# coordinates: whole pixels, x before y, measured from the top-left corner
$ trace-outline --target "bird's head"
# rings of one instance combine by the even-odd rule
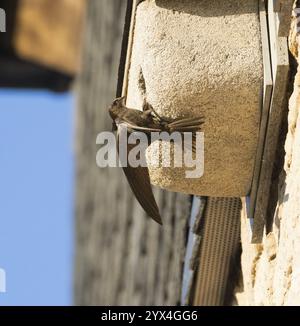
[[[120,97],[115,99],[109,108],[109,113],[112,119],[115,120],[118,116],[120,111],[124,108],[125,104],[125,97]]]

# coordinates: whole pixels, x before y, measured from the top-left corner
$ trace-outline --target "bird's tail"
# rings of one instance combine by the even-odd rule
[[[204,117],[198,117],[196,118],[178,118],[167,124],[167,129],[171,132],[176,132],[174,131],[181,132],[194,132],[201,131],[201,127],[204,122]]]
[[[204,117],[198,117],[196,118],[178,118],[167,124],[167,128],[170,133],[175,132],[185,133],[190,132],[192,133],[192,141],[191,148],[192,152],[196,153],[196,133],[200,131],[201,131],[201,127],[204,122]],[[185,145],[187,145],[186,142]]]

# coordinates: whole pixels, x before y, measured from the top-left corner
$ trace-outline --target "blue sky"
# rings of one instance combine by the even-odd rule
[[[0,267],[6,271],[6,293],[0,293],[0,305],[72,305],[73,231],[73,156],[73,98],[71,94],[63,95],[56,95],[47,92],[2,90],[0,94]]]

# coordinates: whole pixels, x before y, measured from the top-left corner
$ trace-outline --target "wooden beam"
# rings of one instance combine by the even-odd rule
[[[276,20],[276,25],[277,33],[279,37],[287,37],[289,34],[291,19],[292,11],[294,0],[273,0],[272,2],[272,6],[275,14]]]
[[[288,50],[287,37],[278,37],[276,25],[276,14],[274,11],[273,0],[269,0],[268,7],[270,45],[272,66],[273,84],[273,89],[266,134],[260,174],[255,208],[253,226],[252,243],[260,243],[262,240],[264,229],[269,199],[269,195],[273,168],[278,140],[279,132],[282,116],[283,105],[287,84],[289,67]]]
[[[250,194],[249,199],[247,202],[248,217],[253,218],[255,206],[260,172],[261,168],[261,164],[264,146],[264,141],[266,133],[266,130],[269,113],[273,85],[271,64],[268,31],[266,11],[265,2],[264,0],[260,0],[260,23],[261,31],[262,53],[263,57],[264,79],[264,83],[262,91],[261,114],[259,137],[257,152],[255,162],[252,185]]]

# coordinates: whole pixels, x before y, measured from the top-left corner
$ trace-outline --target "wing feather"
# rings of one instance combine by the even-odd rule
[[[127,167],[123,167],[123,170],[130,186],[136,198],[147,214],[155,221],[160,224],[162,224],[162,220],[159,211],[152,189],[150,182],[150,178],[148,168],[140,166],[138,167],[132,167],[127,163]],[[119,137],[121,137],[124,130],[121,125],[118,127],[117,144],[117,150],[119,150]],[[134,145],[127,143],[127,155]],[[145,155],[145,153],[141,153],[141,155]]]

